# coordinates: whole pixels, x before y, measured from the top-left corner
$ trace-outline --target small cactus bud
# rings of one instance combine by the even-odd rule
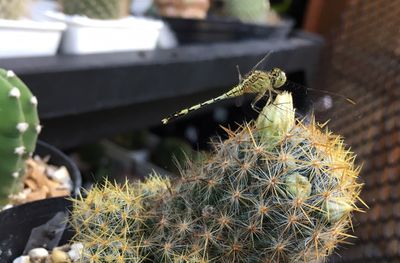
[[[328,199],[325,204],[325,207],[326,211],[325,215],[328,220],[329,221],[333,223],[338,221],[346,215],[348,215],[353,209],[353,208],[349,203],[349,201],[342,198],[337,198],[333,197],[333,198]]]
[[[303,176],[298,173],[294,173],[289,175],[286,179],[285,184],[286,182],[286,189],[289,194],[293,197],[306,198],[310,196],[311,192],[311,184],[307,178]]]
[[[295,121],[295,111],[293,107],[293,102],[291,94],[287,92],[282,92],[284,93],[278,95],[273,103],[271,103],[265,107],[263,109],[256,121],[256,126],[260,131],[260,135],[262,136],[262,140],[274,138],[275,141],[278,141],[290,131],[294,127]]]

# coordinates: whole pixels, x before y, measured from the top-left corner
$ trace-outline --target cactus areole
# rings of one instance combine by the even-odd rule
[[[207,160],[195,163],[189,161],[186,167],[182,169],[180,179],[174,182],[156,175],[151,176],[144,182],[115,186],[109,183],[88,192],[87,198],[75,200],[71,222],[78,232],[73,240],[84,244],[83,262],[123,262],[269,262],[279,263],[306,262],[322,262],[334,251],[335,247],[350,236],[346,232],[351,226],[351,212],[359,209],[356,204],[362,186],[357,181],[360,169],[354,163],[354,155],[346,149],[340,137],[323,130],[313,121],[307,124],[295,119],[291,95],[284,93],[277,96],[274,103],[266,106],[255,122],[246,123],[236,131],[226,130],[229,138],[225,139],[212,142],[214,149]]]
[[[38,135],[41,129],[37,111],[37,99],[32,94],[26,85],[11,71],[0,69],[0,205],[6,201],[9,195],[18,190],[24,172],[26,159],[32,154],[35,148]]]

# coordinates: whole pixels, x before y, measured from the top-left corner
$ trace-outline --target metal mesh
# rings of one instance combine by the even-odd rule
[[[358,104],[353,107],[337,107],[333,109],[333,117],[329,125],[334,131],[342,135],[363,164],[362,179],[365,183],[362,197],[370,208],[364,214],[356,213],[354,222],[355,234],[359,238],[347,240],[354,245],[343,245],[337,252],[341,255],[332,258],[330,262],[400,262],[400,1],[392,0],[359,0],[349,2],[342,21],[342,27],[331,45],[329,64],[323,70],[323,82],[318,84],[323,88],[355,99]]]

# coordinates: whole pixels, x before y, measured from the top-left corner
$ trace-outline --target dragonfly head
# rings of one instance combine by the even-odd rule
[[[278,88],[282,86],[286,83],[287,78],[285,72],[278,68],[273,68],[271,71],[271,73],[272,83],[275,88]]]

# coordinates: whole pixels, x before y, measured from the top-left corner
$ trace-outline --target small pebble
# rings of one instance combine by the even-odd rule
[[[13,260],[13,263],[31,263],[29,257],[30,256],[21,256]]]
[[[60,183],[64,186],[70,186],[71,184],[71,179],[67,169],[65,169],[67,168],[63,166],[54,171],[50,171],[49,169],[48,173],[49,177],[56,181]]]
[[[49,254],[47,250],[43,248],[35,248],[31,250],[30,250],[28,254],[30,259],[31,263],[44,263],[46,259]]]
[[[81,257],[83,249],[83,244],[81,243],[75,243],[71,245],[70,250],[68,253],[69,256],[72,261],[74,262],[78,261]]]
[[[52,262],[55,263],[71,263],[71,261],[67,253],[58,249],[53,249],[51,256]]]

